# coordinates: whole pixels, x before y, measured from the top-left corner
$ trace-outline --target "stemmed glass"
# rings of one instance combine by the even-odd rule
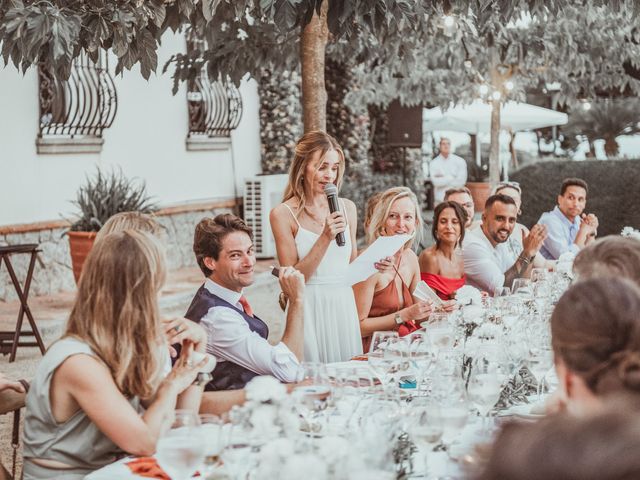
[[[397,331],[375,331],[372,337],[370,348],[370,352],[374,352],[378,350],[384,350],[389,343],[394,339],[398,339],[399,335]]]
[[[394,359],[387,353],[387,349],[393,344],[399,341],[400,338],[398,332],[392,331],[378,331],[373,334],[370,350],[368,356],[368,363],[382,383],[385,388],[389,379],[389,373],[393,368]]]
[[[443,426],[440,406],[432,400],[422,399],[414,399],[411,404],[407,428],[409,434],[418,446],[423,455],[424,467],[424,477],[428,479],[429,473],[429,456],[442,437],[444,429]]]
[[[424,382],[425,377],[435,361],[435,355],[427,334],[422,331],[415,331],[408,337],[409,347],[409,355],[411,364],[415,371],[416,381],[416,392],[419,392]]]
[[[487,347],[475,350],[471,368],[467,389],[468,398],[474,405],[483,419],[483,429],[487,430],[489,427],[490,412],[499,399],[503,388],[509,377],[507,371],[506,360],[503,360],[503,356],[497,348]]]
[[[528,279],[522,278],[518,278],[513,281],[512,287],[513,295],[518,295],[526,299],[530,298],[532,294],[531,289],[531,281]]]
[[[464,428],[467,422],[469,414],[469,410],[463,386],[460,379],[455,386],[449,389],[449,394],[440,401],[440,412],[443,429],[443,436],[442,441],[449,449],[451,445],[456,440]]]
[[[218,416],[211,414],[199,414],[200,424],[200,428],[202,435],[205,448],[205,459],[202,473],[205,478],[211,473],[219,463],[220,459],[220,454],[224,447],[224,421]]]
[[[302,366],[304,371],[303,382],[308,384],[294,388],[293,394],[296,399],[299,412],[303,417],[307,423],[311,431],[318,431],[323,427],[320,421],[320,413],[327,408],[331,393],[331,389],[328,375],[326,365],[318,362],[303,362]]]
[[[537,382],[537,401],[540,402],[545,378],[547,373],[550,371],[553,365],[553,354],[550,346],[539,343],[536,345],[532,345],[529,350],[529,354],[525,361],[527,367],[531,373],[535,378]]]
[[[250,432],[238,425],[231,425],[227,431],[229,436],[225,447],[220,454],[230,478],[235,479],[240,479],[244,480],[253,466],[251,460],[251,453],[253,448],[249,440]]]
[[[191,478],[202,464],[205,458],[205,445],[198,415],[194,412],[186,410],[175,410],[172,425],[162,433],[156,448],[156,456],[159,466],[174,480],[186,480]]]

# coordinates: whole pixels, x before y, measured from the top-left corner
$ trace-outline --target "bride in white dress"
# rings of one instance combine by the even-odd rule
[[[344,282],[344,275],[349,264],[357,255],[356,245],[357,211],[354,203],[346,199],[339,199],[340,211],[330,214],[328,202],[324,190],[325,184],[332,183],[340,188],[345,167],[344,155],[341,148],[333,137],[321,131],[311,131],[302,136],[296,146],[295,155],[289,171],[289,183],[284,193],[283,202],[271,211],[270,220],[280,265],[293,266],[304,274],[307,285],[304,306],[304,361],[332,362],[345,361],[363,352],[358,316],[352,288]],[[337,246],[335,236],[344,231],[345,246]]]

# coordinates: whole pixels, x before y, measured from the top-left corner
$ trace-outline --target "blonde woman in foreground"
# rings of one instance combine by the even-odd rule
[[[187,360],[193,350],[205,352],[205,342],[194,342],[188,338],[182,341],[183,353],[169,374],[162,378],[163,355],[168,355],[168,345],[159,316],[157,298],[165,279],[164,251],[156,239],[147,233],[128,230],[123,232],[109,234],[96,243],[88,257],[78,287],[78,292],[64,335],[48,349],[38,368],[27,397],[24,433],[24,478],[28,480],[41,478],[80,479],[92,471],[111,463],[126,453],[141,456],[152,455],[162,430],[171,420],[175,408],[198,410],[203,387],[191,385],[204,363],[195,364]]]

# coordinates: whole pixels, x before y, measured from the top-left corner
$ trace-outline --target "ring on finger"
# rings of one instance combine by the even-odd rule
[[[175,325],[177,326],[173,327],[173,329],[177,335],[181,331],[179,325]]]

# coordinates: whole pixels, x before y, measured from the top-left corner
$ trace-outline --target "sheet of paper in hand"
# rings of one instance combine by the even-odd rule
[[[440,299],[436,293],[425,281],[421,280],[417,285],[413,293],[413,296],[423,301],[432,301],[435,306],[441,306],[443,303],[442,299]]]
[[[395,235],[393,236],[383,236],[379,237],[363,252],[350,264],[346,272],[346,281],[348,285],[352,285],[364,281],[377,271],[374,264],[384,258],[392,256],[408,241],[412,238],[412,235]]]

